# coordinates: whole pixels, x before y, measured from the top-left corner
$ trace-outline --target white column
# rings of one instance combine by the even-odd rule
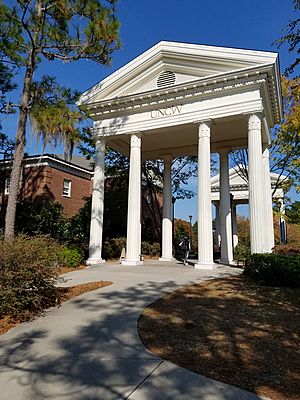
[[[228,151],[220,151],[220,219],[221,241],[221,263],[228,264],[232,263],[233,258],[232,243],[232,229],[231,208],[230,189],[229,176],[228,155]]]
[[[215,209],[216,217],[215,216],[216,222],[216,238],[218,249],[219,251],[221,241],[220,228],[220,207],[219,202],[215,202],[214,205],[215,205]]]
[[[263,185],[263,171],[262,152],[261,129],[261,113],[249,115],[248,126],[248,149],[249,157],[248,161],[249,177],[249,198],[250,220],[250,229],[251,253],[264,253],[265,245],[265,216],[264,195],[265,191]]]
[[[232,225],[233,243],[233,247],[234,249],[237,245],[238,243],[238,239],[237,222],[237,214],[236,209],[237,205],[235,204],[233,204],[232,207],[232,213],[231,211],[232,219]]]
[[[265,252],[271,252],[275,244],[274,239],[274,230],[273,217],[272,198],[272,194],[270,174],[269,155],[269,151],[267,147],[263,153],[262,157],[263,157],[264,184],[265,192],[265,198],[264,203],[265,207],[266,233]]]
[[[141,134],[132,134],[130,142],[130,160],[129,177],[128,200],[127,234],[126,253],[126,257],[122,264],[127,265],[139,265],[143,263],[140,259],[141,247],[141,227],[140,223],[141,209]]]
[[[170,261],[173,259],[172,254],[172,193],[171,172],[172,156],[170,155],[164,157],[164,171],[163,194],[163,209],[162,232],[162,256],[159,261]]]
[[[198,155],[198,262],[194,267],[198,269],[212,269],[217,268],[213,262],[213,248],[212,225],[211,200],[210,168],[210,131],[211,121],[206,121],[199,124]]]
[[[101,258],[102,250],[102,244],[103,222],[104,200],[104,186],[105,178],[104,169],[105,147],[105,142],[102,138],[96,140],[96,145],[95,164],[93,182],[92,204],[91,213],[90,235],[89,250],[89,257],[85,263],[89,265],[103,263],[106,261]]]

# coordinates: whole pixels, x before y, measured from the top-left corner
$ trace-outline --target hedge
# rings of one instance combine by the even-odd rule
[[[253,254],[246,259],[244,274],[249,277],[263,284],[273,286],[277,286],[300,287],[300,255],[295,254],[289,255],[267,254]]]

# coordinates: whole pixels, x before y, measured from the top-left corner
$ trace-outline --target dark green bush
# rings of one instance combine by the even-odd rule
[[[247,276],[263,284],[273,286],[281,286],[300,287],[300,255],[288,255],[266,254],[253,254],[247,258],[244,273]]]
[[[9,240],[0,239],[0,318],[7,316],[21,320],[27,320],[44,310],[45,308],[56,305],[59,300],[59,294],[55,284],[58,279],[57,273],[58,257],[60,247],[54,240],[49,237],[41,236],[30,237],[21,235]]]
[[[141,247],[141,251],[143,255],[145,255],[158,256],[160,253],[160,244],[156,242],[152,243],[148,242],[142,242]]]
[[[247,258],[250,254],[250,245],[241,243],[238,243],[234,250],[234,259],[237,260],[243,261],[247,259]]]
[[[120,258],[121,253],[122,249],[126,247],[126,238],[124,237],[118,237],[120,238],[115,238],[105,241],[103,245],[103,255],[104,259]]]
[[[76,268],[80,266],[80,265],[83,261],[83,256],[81,252],[75,247],[73,246],[71,247],[61,246],[61,249],[59,253],[59,265],[71,268]]]
[[[122,248],[126,248],[126,238],[124,237],[118,237],[120,238],[115,238],[105,241],[103,245],[103,255],[104,259],[120,258],[121,254]],[[154,243],[146,242],[142,242],[141,247],[141,252],[143,255],[147,255],[156,256],[160,254],[160,244],[155,242]]]

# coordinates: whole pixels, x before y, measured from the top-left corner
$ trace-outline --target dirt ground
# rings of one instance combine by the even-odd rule
[[[139,333],[144,344],[148,349],[157,355],[178,365],[205,376],[240,387],[275,400],[293,400],[300,399],[300,332],[299,289],[274,288],[258,286],[241,277],[236,277],[216,280],[184,287],[158,300],[143,311],[138,322]]]

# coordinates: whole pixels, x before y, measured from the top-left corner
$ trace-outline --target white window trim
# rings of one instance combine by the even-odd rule
[[[72,185],[72,181],[69,179],[64,179],[63,182],[63,191],[62,195],[63,197],[67,197],[70,198],[71,196]],[[64,193],[65,187],[65,182],[68,182],[69,183],[68,190],[68,194],[66,194]]]

